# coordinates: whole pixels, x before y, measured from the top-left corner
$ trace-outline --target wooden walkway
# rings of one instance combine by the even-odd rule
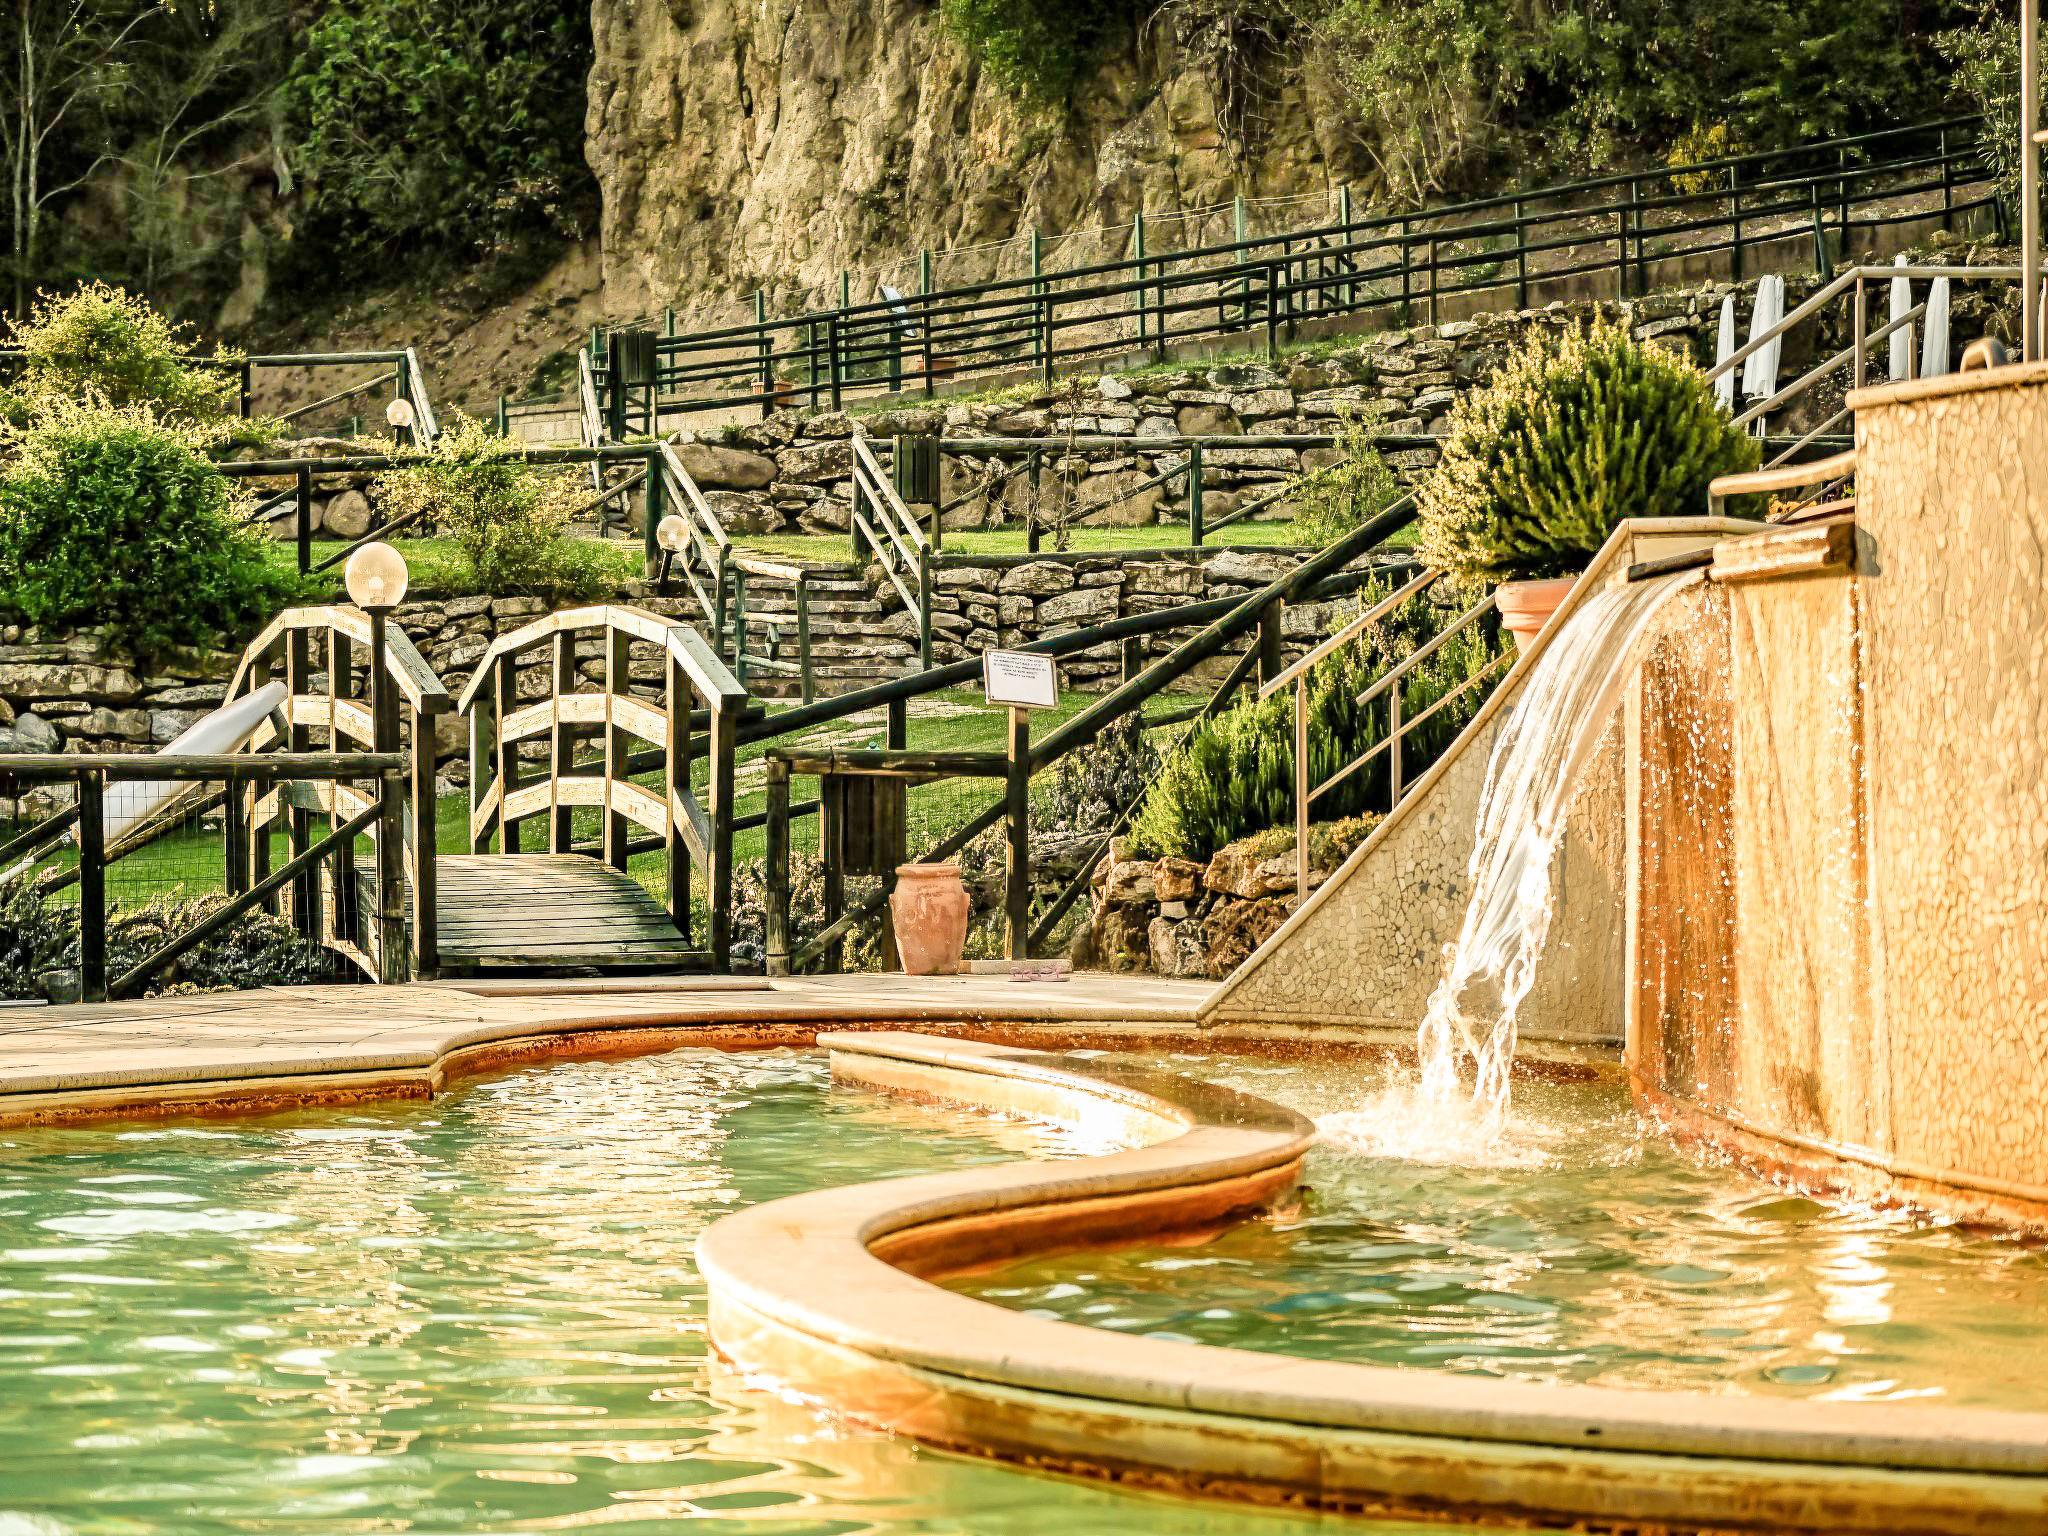
[[[441,969],[446,974],[471,974],[485,970],[652,970],[705,969],[709,954],[689,947],[662,907],[636,880],[588,855],[538,854],[441,856],[438,860],[437,927]]]

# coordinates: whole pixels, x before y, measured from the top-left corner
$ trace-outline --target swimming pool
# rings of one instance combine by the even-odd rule
[[[1527,1380],[1669,1390],[2038,1410],[2048,1390],[2048,1257],[2036,1246],[1906,1214],[1821,1204],[1672,1148],[1638,1120],[1618,1083],[1518,1081],[1509,1134],[1483,1159],[1436,1149],[1430,1127],[1388,1125],[1403,1112],[1397,1069],[1383,1085],[1359,1062],[1307,1065],[1180,1055],[1145,1063],[1241,1088],[1316,1117],[1323,1134],[1294,1202],[1198,1247],[1155,1246],[1046,1258],[951,1282],[953,1289],[1015,1309],[1117,1331],[1327,1359]]]
[[[687,1519],[760,1536],[863,1532],[996,1536],[1049,1530],[1200,1536],[1337,1529],[1337,1522],[1149,1496],[933,1453],[744,1382],[710,1356],[692,1243],[715,1216],[777,1195],[887,1175],[1074,1150],[1059,1132],[829,1087],[823,1058],[812,1053],[686,1050],[629,1060],[565,1064],[474,1083],[433,1103],[0,1133],[0,1533],[641,1531]],[[1344,1531],[1408,1529],[1349,1521]]]

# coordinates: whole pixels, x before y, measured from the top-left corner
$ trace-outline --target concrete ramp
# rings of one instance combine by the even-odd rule
[[[1443,948],[1456,937],[1468,901],[1467,871],[1481,790],[1499,730],[1535,663],[1572,612],[1598,588],[1624,579],[1628,567],[1759,531],[1767,525],[1725,518],[1628,520],[1610,537],[1552,623],[1529,647],[1469,726],[1378,828],[1273,936],[1222,982],[1203,1007],[1204,1024],[1256,1023],[1413,1030],[1441,973]],[[1620,1042],[1624,1020],[1625,813],[1621,715],[1616,714],[1570,814],[1565,841],[1551,873],[1558,906],[1534,986],[1521,1011],[1521,1032],[1528,1038],[1583,1043]]]

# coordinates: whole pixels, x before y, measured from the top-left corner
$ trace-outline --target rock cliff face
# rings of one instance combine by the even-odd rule
[[[684,308],[789,279],[825,285],[841,270],[899,258],[903,251],[1006,239],[1026,231],[1127,223],[1138,212],[1226,202],[1236,193],[1259,197],[1322,193],[1359,177],[1331,94],[1297,69],[1276,79],[1259,109],[1248,155],[1232,154],[1202,71],[1167,38],[1150,31],[1101,64],[1064,112],[1022,106],[988,79],[942,29],[932,0],[594,0],[587,152],[602,189],[605,302],[612,314],[648,313],[668,302]]]

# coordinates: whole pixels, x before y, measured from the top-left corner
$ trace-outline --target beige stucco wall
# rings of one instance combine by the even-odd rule
[[[1631,1062],[1645,1088],[1786,1158],[1860,1186],[2024,1205],[2048,1200],[2048,620],[2048,369],[2034,366],[1867,392],[1859,408],[1858,542],[1853,574],[1748,583],[1692,594],[1686,641],[1660,645],[1629,714]]]
[[[1552,634],[1554,624],[1518,662],[1476,719],[1384,823],[1278,932],[1221,985],[1204,1012],[1207,1021],[1413,1029],[1441,973],[1443,948],[1458,934],[1468,898],[1467,871],[1480,792],[1501,721]],[[1565,844],[1551,876],[1557,901],[1551,934],[1520,1020],[1523,1034],[1533,1039],[1620,1041],[1625,1013],[1623,957],[1625,871],[1621,729],[1618,719],[1606,737],[1569,816]],[[1627,523],[1610,538],[1562,614],[1603,584],[1620,580],[1629,566],[1755,530],[1755,524],[1705,518]]]

